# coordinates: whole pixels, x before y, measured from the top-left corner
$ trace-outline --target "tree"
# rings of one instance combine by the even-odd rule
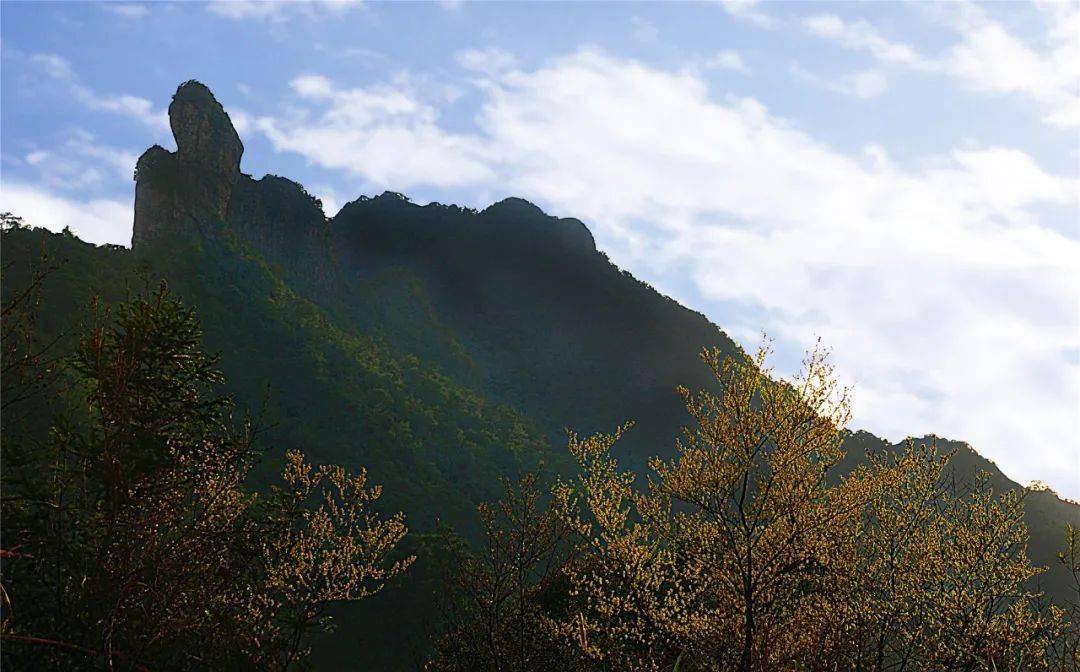
[[[1027,587],[1043,569],[1033,567],[1027,557],[1022,497],[1017,492],[993,493],[982,475],[966,485],[945,477],[945,460],[931,448],[909,445],[906,454],[872,459],[870,469],[887,470],[899,476],[871,502],[864,514],[852,563],[847,571],[860,579],[850,585],[845,616],[854,644],[844,659],[857,669],[882,670],[1022,670],[1044,669],[1048,665],[1047,648],[1061,625],[1061,612],[1056,608],[1040,609],[1040,595]]]
[[[1070,672],[1080,669],[1080,529],[1067,524],[1064,535],[1065,539],[1064,549],[1058,555],[1058,560],[1068,571],[1072,580],[1072,597],[1066,608],[1066,623],[1052,643],[1050,649],[1055,672]],[[1046,605],[1045,609],[1053,609],[1055,605]]]
[[[573,611],[556,626],[556,633],[606,669],[665,670],[927,670],[1036,669],[1047,665],[1046,648],[1060,624],[1060,612],[1038,609],[1025,585],[1038,572],[1027,559],[1020,498],[1013,493],[993,494],[982,481],[964,486],[943,478],[945,461],[932,447],[910,447],[899,455],[871,456],[868,464],[848,474],[835,474],[849,409],[847,391],[839,387],[825,353],[818,348],[807,356],[802,373],[790,383],[774,381],[765,365],[767,349],[752,361],[726,360],[715,350],[703,353],[721,393],[681,391],[693,423],[685,429],[674,459],[651,462],[651,474],[642,488],[635,474],[621,470],[611,452],[623,431],[569,441],[581,470],[576,480],[557,485],[555,494],[570,527],[581,530],[584,546],[582,560],[566,565]]]
[[[298,450],[288,452],[283,473],[284,487],[275,487],[266,512],[261,520],[270,530],[261,535],[258,559],[258,580],[249,587],[245,602],[250,612],[239,622],[249,628],[243,634],[253,649],[251,656],[261,668],[288,670],[310,653],[306,638],[315,628],[326,628],[330,623],[324,614],[330,603],[361,600],[380,591],[388,581],[403,572],[414,561],[411,556],[391,561],[390,557],[407,532],[401,512],[383,520],[371,508],[382,494],[379,486],[368,487],[366,473],[350,474],[342,467],[334,465],[313,469]]]
[[[50,258],[43,247],[36,258],[31,261],[27,273],[28,281],[10,293],[0,308],[0,377],[3,381],[3,394],[0,400],[0,409],[7,413],[10,423],[12,407],[45,390],[55,379],[55,372],[60,358],[56,355],[58,338],[42,341],[36,329],[42,284],[64,263]],[[0,216],[0,230],[5,232],[27,228],[22,218],[4,211]],[[0,282],[9,282],[12,260],[0,267]]]
[[[360,599],[376,591],[408,565],[408,558],[392,563],[388,558],[407,531],[400,514],[385,519],[370,508],[381,492],[366,486],[366,475],[349,476],[342,467],[311,468],[298,453],[289,453],[281,486],[265,497],[247,490],[245,484],[257,455],[249,422],[234,428],[231,400],[214,392],[223,381],[215,358],[201,352],[201,332],[193,311],[172,297],[163,283],[157,291],[120,305],[115,312],[95,308],[95,320],[68,363],[85,404],[57,422],[36,460],[4,465],[4,547],[18,546],[19,552],[4,564],[4,586],[10,596],[3,613],[4,660],[20,668],[197,669],[222,668],[292,669],[305,657],[307,637],[329,602]]]
[[[442,599],[445,631],[437,641],[435,657],[426,668],[433,671],[522,672],[529,670],[578,669],[585,661],[575,649],[554,637],[553,619],[567,603],[565,567],[575,560],[578,544],[575,531],[560,512],[565,504],[554,499],[543,505],[537,474],[528,473],[516,482],[504,481],[505,497],[495,505],[482,504],[477,508],[485,538],[475,553],[464,541],[452,534],[444,534],[442,545],[450,565],[445,586],[449,594]]]

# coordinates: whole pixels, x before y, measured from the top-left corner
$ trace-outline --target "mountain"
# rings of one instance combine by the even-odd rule
[[[177,152],[154,145],[138,159],[132,248],[94,247],[67,235],[20,229],[4,233],[5,293],[18,286],[41,249],[68,262],[47,282],[40,329],[47,334],[71,334],[93,293],[108,303],[161,276],[198,311],[209,350],[221,352],[230,390],[264,428],[268,470],[287,448],[303,447],[313,460],[367,467],[373,481],[384,484],[387,509],[404,511],[413,532],[425,533],[443,521],[469,534],[475,532],[474,505],[499,494],[499,477],[539,467],[551,473],[566,470],[565,428],[586,434],[635,420],[618,456],[639,469],[650,455],[670,455],[679,427],[686,418],[675,386],[709,387],[712,380],[697,358],[702,347],[718,347],[729,356],[747,356],[719,327],[611,264],[580,220],[551,217],[523,199],[509,198],[480,211],[438,204],[419,206],[398,193],[358,198],[328,220],[319,201],[296,182],[269,174],[257,180],[241,172],[243,145],[226,112],[204,85],[191,81],[180,86],[168,110]],[[319,670],[406,666],[423,645],[409,640],[431,614],[430,584],[419,578],[344,613],[334,647],[320,647]],[[1080,506],[1044,491],[1028,492],[1026,508],[1034,562],[1052,567],[1066,522],[1080,526]],[[1020,488],[966,444],[925,437],[954,452],[950,467],[960,480],[986,470],[997,490]],[[851,432],[847,442],[849,466],[868,452],[899,449],[866,432]],[[45,431],[44,409],[21,427],[10,431]],[[1043,578],[1052,594],[1065,584],[1054,568]],[[412,574],[425,577],[422,562]]]

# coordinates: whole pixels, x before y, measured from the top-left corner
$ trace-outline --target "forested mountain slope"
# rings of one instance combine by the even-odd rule
[[[169,111],[178,152],[152,147],[138,161],[132,250],[87,245],[69,235],[22,229],[4,233],[5,294],[24,280],[43,248],[52,260],[67,260],[45,283],[40,329],[47,334],[71,333],[94,293],[108,303],[161,278],[198,311],[209,351],[220,351],[231,391],[265,428],[269,467],[289,447],[303,447],[312,460],[367,467],[373,481],[384,485],[387,510],[404,510],[411,528],[423,534],[440,521],[470,533],[475,503],[498,496],[499,477],[538,467],[557,472],[568,464],[562,445],[565,427],[581,433],[608,430],[628,419],[637,423],[620,448],[627,463],[641,468],[648,455],[669,455],[685,413],[674,387],[707,387],[711,377],[697,357],[702,348],[716,346],[730,356],[745,357],[740,347],[715,325],[612,265],[581,221],[551,217],[521,199],[507,199],[480,212],[436,204],[420,206],[393,192],[353,201],[328,221],[319,203],[298,184],[272,175],[256,180],[240,172],[243,145],[224,110],[203,85],[190,81],[179,88]],[[422,581],[364,605],[343,623],[337,639],[361,644],[320,652],[323,668],[411,663],[399,647],[426,609]],[[1034,562],[1053,566],[1065,523],[1080,525],[1080,507],[1048,492],[1030,492],[1026,504]],[[960,480],[986,470],[998,489],[1020,487],[965,444],[938,442],[956,451],[951,467]],[[892,449],[884,440],[859,431],[848,440],[848,465],[866,452]],[[16,427],[5,421],[3,432],[44,432],[44,408]],[[1051,591],[1060,589],[1060,577],[1053,570],[1045,579]]]

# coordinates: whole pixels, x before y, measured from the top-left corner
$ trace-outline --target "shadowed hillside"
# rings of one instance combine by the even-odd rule
[[[619,446],[628,465],[640,468],[649,455],[669,456],[686,411],[674,387],[707,388],[712,378],[697,357],[702,348],[717,346],[728,356],[744,358],[744,351],[717,326],[616,267],[598,249],[586,225],[575,219],[551,217],[523,199],[509,198],[480,211],[436,204],[420,206],[393,192],[353,201],[328,221],[319,202],[299,184],[273,175],[256,180],[240,171],[243,146],[225,111],[204,85],[192,81],[180,86],[168,110],[178,152],[152,146],[138,161],[132,250],[93,247],[66,235],[23,229],[4,233],[3,260],[12,270],[3,290],[18,285],[41,249],[67,262],[45,286],[42,332],[61,335],[74,329],[93,293],[110,303],[160,276],[198,312],[210,351],[221,351],[231,394],[265,426],[271,471],[286,448],[303,446],[313,459],[367,467],[375,480],[385,485],[387,510],[403,510],[411,528],[428,533],[441,521],[474,534],[473,507],[499,494],[499,478],[544,464],[549,472],[568,469],[564,430],[604,432],[629,419],[637,424]],[[349,610],[332,649],[320,650],[320,669],[401,665],[408,636],[430,612],[422,580]],[[1051,566],[1067,521],[1080,526],[1080,507],[1048,492],[1031,492],[1025,502],[1034,562]],[[997,491],[1020,487],[966,444],[938,439],[939,447],[956,451],[949,466],[960,481],[986,470]],[[848,437],[846,466],[857,464],[865,453],[897,449],[871,434],[857,431]],[[1061,589],[1062,579],[1055,568],[1044,579],[1051,592]],[[10,431],[41,432],[47,427],[30,422]]]

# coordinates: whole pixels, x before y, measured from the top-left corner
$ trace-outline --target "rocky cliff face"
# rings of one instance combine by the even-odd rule
[[[329,256],[326,219],[320,203],[297,183],[277,176],[267,176],[257,181],[240,172],[244,148],[228,114],[206,86],[190,80],[178,88],[168,109],[170,125],[177,147],[175,154],[155,144],[139,158],[136,170],[136,196],[132,246],[136,249],[151,245],[172,233],[198,230],[213,222],[220,222],[272,262],[288,267],[302,264],[307,273],[326,274],[326,263],[312,263],[313,259],[326,260]]]
[[[331,249],[327,222],[320,202],[308,193],[300,184],[279,176],[267,175],[258,180],[243,174],[233,187],[224,219],[229,229],[262,254],[270,261],[292,270],[306,269],[306,273],[325,274]]]
[[[170,126],[178,147],[177,155],[181,164],[200,168],[227,181],[234,181],[240,174],[240,164],[244,147],[228,115],[207,87],[197,81],[189,81],[178,88],[169,107]]]
[[[170,124],[177,146],[177,153],[172,153],[155,144],[140,157],[136,166],[136,195],[132,246],[136,248],[149,244],[163,233],[197,227],[208,217],[225,220],[234,188],[241,176],[240,168],[243,146],[227,114],[205,85],[190,80],[179,87],[169,107]]]
[[[270,174],[256,181],[240,171],[244,147],[226,111],[204,84],[190,80],[179,86],[167,111],[178,150],[174,153],[156,145],[147,150],[137,162],[133,248],[140,249],[177,232],[197,232],[211,223],[220,223],[272,263],[325,285],[334,278],[337,252],[353,259],[371,251],[386,253],[396,249],[410,259],[431,254],[437,257],[455,249],[492,258],[546,258],[557,266],[572,265],[596,252],[595,242],[582,221],[548,216],[533,204],[518,198],[508,198],[479,213],[451,206],[416,206],[400,195],[387,193],[375,198],[364,197],[346,206],[330,224],[319,202],[298,183]]]

